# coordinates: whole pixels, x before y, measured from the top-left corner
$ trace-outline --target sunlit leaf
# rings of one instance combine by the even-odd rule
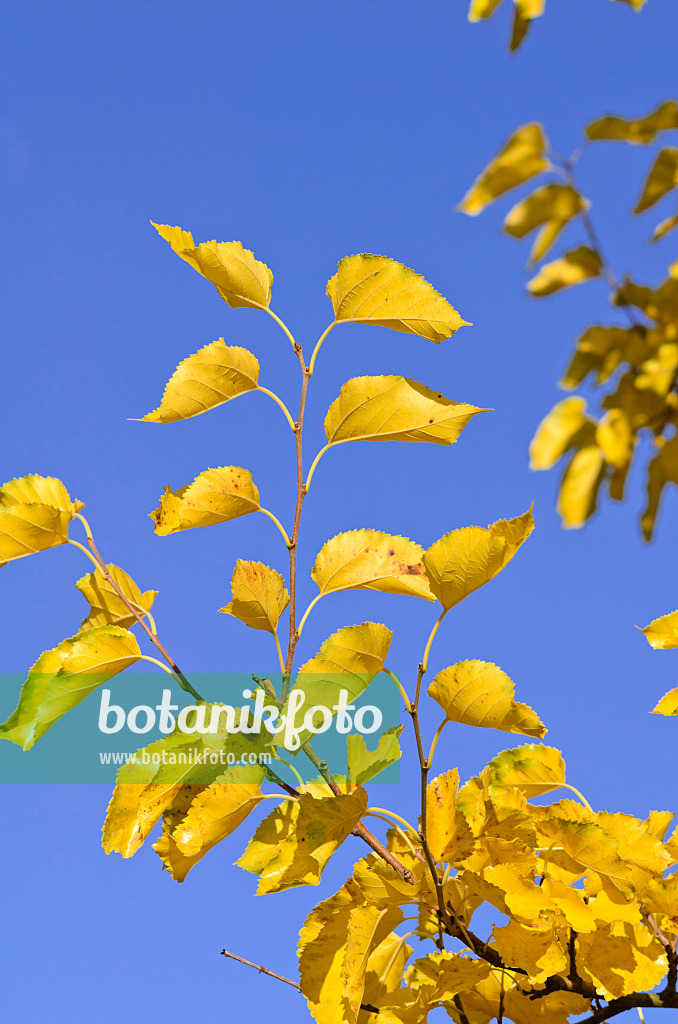
[[[143,421],[165,423],[194,417],[258,387],[259,364],[254,355],[244,348],[226,345],[222,337],[201,349],[181,362],[166,386],[160,406],[154,411],[143,417]]]
[[[534,242],[530,255],[530,262],[536,262],[544,257],[568,222],[589,205],[573,187],[556,183],[553,183],[542,187],[515,205],[509,212],[504,221],[504,229],[507,234],[520,239],[538,228],[541,228]]]
[[[484,410],[468,404],[455,402],[409,378],[393,376],[353,378],[343,385],[339,396],[330,406],[324,425],[328,442],[333,443],[359,439],[388,440],[442,444],[453,444],[472,417]]]
[[[0,736],[13,741],[27,750],[64,715],[110,678],[136,663],[142,655],[134,634],[118,626],[102,626],[81,633],[60,643],[57,648],[44,653],[32,667],[22,688],[17,708],[0,728]]]
[[[525,971],[531,984],[543,984],[550,977],[568,969],[569,958],[554,929],[541,922],[541,927],[529,928],[513,920],[503,927],[493,926],[493,945],[507,966]]]
[[[368,958],[365,985],[362,1002],[369,1005],[381,1007],[387,1000],[388,995],[397,991],[400,987],[405,966],[412,953],[412,948],[408,946],[405,939],[392,932],[373,951]]]
[[[663,220],[656,226],[649,241],[654,242],[658,241],[678,226],[678,212],[670,217]]]
[[[671,716],[678,715],[678,688],[674,688],[666,693],[660,700],[652,710],[652,714],[659,714],[667,716]]]
[[[72,501],[62,482],[55,478],[33,475],[7,481],[0,489],[0,568],[9,561],[58,546],[68,542],[68,527],[73,518],[85,506],[79,501]]]
[[[678,107],[675,101],[671,100],[663,103],[643,118],[635,119],[626,119],[615,116],[607,116],[589,123],[586,127],[586,135],[591,140],[621,140],[636,144],[646,144],[654,141],[658,132],[678,128]],[[635,6],[640,6],[644,0],[635,0]]]
[[[528,290],[533,297],[541,297],[549,295],[563,288],[572,286],[600,275],[602,267],[601,259],[597,252],[586,246],[580,246],[556,260],[544,265],[535,276],[527,284]]]
[[[312,577],[320,589],[321,594],[353,589],[364,589],[409,596],[419,596],[429,601],[433,600],[422,560],[423,549],[417,544],[404,537],[393,536],[376,530],[360,529],[337,535],[326,543],[317,556],[312,572]]]
[[[276,571],[261,563],[239,559],[236,563],[231,583],[233,600],[219,611],[233,616],[252,628],[258,630],[262,630],[275,634],[280,617],[289,604],[289,596],[282,576]]]
[[[105,625],[117,625],[127,629],[137,621],[99,568],[76,581],[76,586],[90,606],[89,616],[81,623],[81,631]],[[154,591],[141,592],[134,580],[123,570],[112,564],[106,566],[109,575],[143,618],[145,612],[150,611],[158,592]]]
[[[255,259],[252,252],[244,248],[240,242],[219,243],[211,241],[195,245],[191,233],[168,225],[159,225],[151,222],[178,255],[215,286],[223,299],[232,307],[268,308],[270,302],[273,274],[265,264]]]
[[[621,409],[610,409],[602,418],[596,429],[595,438],[596,443],[600,448],[607,463],[617,469],[621,469],[628,464],[632,456],[634,441],[634,434],[627,414]]]
[[[182,883],[192,867],[202,859],[211,849],[237,829],[262,799],[260,785],[253,783],[239,783],[233,784],[216,782],[201,791],[192,801],[185,815],[173,830],[158,839],[154,848],[175,880]]]
[[[678,648],[678,610],[657,618],[642,630],[651,646],[655,649],[660,650],[665,650]]]
[[[495,729],[542,738],[548,730],[529,706],[514,701],[515,685],[504,672],[493,664],[480,661],[464,661],[445,669],[436,675],[428,691],[429,695],[440,705],[449,720],[462,724]]]
[[[456,807],[456,796],[459,784],[459,774],[457,769],[453,769],[435,778],[428,784],[426,801],[427,813],[427,841],[433,857],[435,861],[445,861],[453,859],[457,851],[472,840],[472,834],[461,811]]]
[[[579,448],[582,442],[592,442],[595,432],[595,422],[586,415],[586,402],[582,397],[574,396],[557,404],[541,422],[530,445],[530,468],[534,470],[545,470],[550,468],[572,447]]]
[[[326,292],[332,303],[336,321],[378,325],[427,338],[437,344],[454,334],[459,327],[468,325],[453,308],[424,278],[405,266],[387,257],[363,253],[342,259],[338,265],[338,272],[328,281]]]
[[[548,144],[543,134],[542,126],[537,123],[530,123],[520,127],[510,138],[500,152],[481,174],[467,193],[459,207],[461,211],[471,215],[477,215],[488,205],[504,193],[525,182],[550,166],[545,154]]]
[[[658,154],[651,168],[633,212],[638,214],[650,208],[670,191],[678,185],[678,148],[664,148]]]
[[[309,916],[301,930],[299,944],[299,963],[301,990],[307,1000],[311,1014],[319,1024],[356,1024],[364,991],[370,956],[402,921],[403,913],[399,907],[391,907],[381,910],[367,903],[355,882],[350,879],[338,893],[319,904]]]
[[[423,555],[423,563],[430,582],[432,592],[446,610],[451,608],[495,577],[508,564],[535,527],[531,510],[511,520],[499,520],[487,528],[467,527],[452,531],[433,544]]]
[[[258,511],[260,507],[258,490],[253,482],[251,473],[246,469],[231,466],[205,470],[190,484],[175,492],[167,485],[160,501],[160,507],[149,514],[155,525],[155,533],[162,536],[188,529],[218,524]]]
[[[529,798],[537,797],[560,787],[565,783],[565,764],[561,752],[554,748],[539,744],[527,744],[501,752],[489,764],[490,774],[489,791],[493,796],[508,788],[517,788]]]
[[[446,951],[432,953],[418,959],[407,969],[405,980],[408,987],[413,990],[427,989],[427,1000],[433,1003],[445,999],[451,999],[459,993],[474,989],[490,972],[490,966],[482,960],[475,960],[462,954]]]
[[[592,516],[596,508],[599,489],[605,475],[605,458],[597,444],[585,446],[576,453],[566,469],[560,488],[557,506],[564,528],[579,528]]]
[[[401,756],[399,738],[404,726],[393,726],[382,733],[379,738],[377,746],[374,750],[368,748],[364,737],[359,732],[347,736],[347,757],[349,778],[353,784],[362,785],[379,775],[385,769],[398,762]]]
[[[322,644],[319,652],[299,669],[293,689],[303,691],[304,699],[297,709],[297,720],[302,721],[309,708],[321,705],[333,711],[333,717],[338,713],[334,710],[343,689],[348,693],[349,703],[356,699],[383,669],[393,634],[385,625],[370,622],[339,629]],[[298,736],[302,744],[310,738],[310,733],[305,730]]]
[[[367,793],[359,789],[349,794],[318,799],[309,793],[303,793],[296,799],[287,799],[261,822],[244,853],[237,862],[240,867],[259,876],[258,893],[278,892],[301,885],[319,885],[322,871],[329,860],[357,824],[367,807]]]
[[[471,0],[468,16],[469,22],[475,22],[489,18],[503,0]]]

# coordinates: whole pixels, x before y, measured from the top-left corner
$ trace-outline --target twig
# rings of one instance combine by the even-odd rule
[[[299,983],[269,969],[263,965],[258,965],[246,959],[224,949],[221,953],[226,959],[232,959],[256,970],[260,973],[265,974],[291,986],[301,993],[301,987]],[[372,1013],[379,1013],[379,1009],[367,1003],[361,1003],[360,1008]]]
[[[459,995],[454,995],[453,1000],[454,1004],[459,1014],[460,1024],[470,1024],[469,1020],[463,1008],[463,1004]]]
[[[77,517],[85,526],[88,543],[103,575],[111,587],[146,633],[148,637],[161,654],[178,679],[182,688],[198,700],[203,700],[199,693],[195,690],[169,654],[157,636],[152,631],[134,606],[125,595],[114,580],[95,544],[89,524],[85,518],[78,513]]]

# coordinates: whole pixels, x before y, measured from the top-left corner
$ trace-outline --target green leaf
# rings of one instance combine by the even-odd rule
[[[30,670],[28,677],[22,688],[18,706],[7,721],[0,726],[0,736],[10,740],[29,750],[39,738],[64,715],[110,678],[136,663],[142,656],[134,634],[118,626],[107,625],[88,630],[61,642],[57,648],[44,652]]]
[[[347,754],[349,778],[353,784],[362,785],[379,775],[383,770],[398,762],[401,756],[399,737],[403,730],[404,726],[394,726],[385,731],[379,738],[377,747],[373,750],[369,749],[363,736],[359,734],[354,734],[347,736]]]

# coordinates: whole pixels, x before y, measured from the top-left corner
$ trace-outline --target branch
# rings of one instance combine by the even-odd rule
[[[195,690],[169,654],[157,636],[149,627],[132,602],[128,599],[114,580],[108,570],[106,565],[95,544],[89,524],[85,518],[78,513],[77,517],[85,526],[88,543],[103,575],[111,587],[146,633],[148,637],[161,654],[178,679],[182,688],[198,700],[203,700],[199,693]]]
[[[659,993],[638,993],[627,995],[611,1001],[607,1006],[580,1021],[579,1024],[601,1024],[609,1018],[633,1008],[678,1008],[678,996],[674,993],[669,993],[665,990]]]
[[[265,974],[291,986],[301,993],[301,987],[299,983],[292,980],[273,971],[262,965],[258,965],[235,954],[224,949],[221,954],[228,959],[233,959],[238,962],[250,967],[261,973]],[[379,1013],[379,1009],[369,1004],[361,1003],[360,1008],[372,1013]]]

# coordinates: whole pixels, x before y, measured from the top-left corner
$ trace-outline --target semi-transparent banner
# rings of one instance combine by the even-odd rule
[[[44,673],[0,674],[0,740],[0,781],[7,783],[51,783],[208,784],[216,781],[245,782],[269,780],[295,786],[332,777],[338,783],[399,782],[400,695],[392,679],[382,674],[376,677],[351,674],[294,676],[285,687],[280,673],[264,676],[241,673],[192,673],[189,681],[202,700],[186,693],[169,674],[127,672],[113,677],[89,673],[65,676]]]

